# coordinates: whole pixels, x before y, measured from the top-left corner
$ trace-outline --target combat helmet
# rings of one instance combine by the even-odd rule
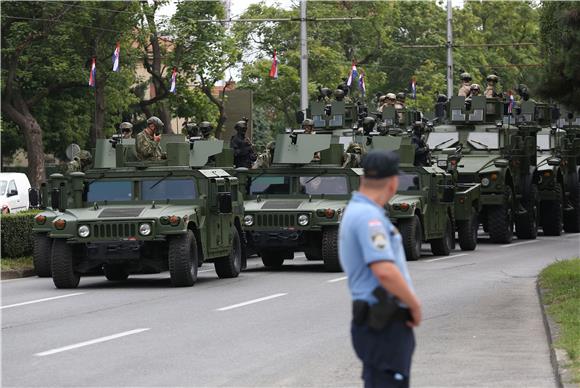
[[[465,72],[464,72],[460,74],[460,79],[464,81],[471,81],[472,79],[471,75],[469,73]]]
[[[346,151],[346,153],[362,154],[362,148],[360,144],[356,143],[351,143],[348,147]]]
[[[404,92],[400,92],[396,94],[396,98],[398,102],[399,101],[404,102],[406,98],[406,94]]]
[[[132,130],[133,126],[130,122],[123,122],[119,125],[119,129],[124,132],[125,130],[129,131]]]
[[[334,92],[334,97],[336,100],[337,101],[341,101],[343,100],[345,96],[345,92],[341,89],[336,89]]]
[[[159,118],[155,116],[152,116],[147,119],[147,125],[153,124],[159,129],[164,127],[164,125],[163,123]]]
[[[247,129],[247,125],[246,121],[242,120],[235,122],[234,129],[237,131],[239,131],[243,129]]]
[[[206,121],[204,121],[199,124],[199,128],[203,136],[206,136],[211,132],[213,128],[210,122]]]
[[[362,125],[364,133],[366,134],[370,133],[374,129],[376,121],[375,120],[373,117],[368,116],[363,119]]]
[[[308,119],[304,119],[302,123],[302,128],[305,128],[307,126],[312,126],[313,128],[314,124],[314,121],[312,119],[306,118]]]
[[[470,86],[470,90],[473,94],[474,91],[481,92],[481,88],[479,84],[478,84],[475,83]]]
[[[494,74],[491,74],[487,76],[486,79],[487,82],[492,82],[497,83],[499,81],[499,77],[498,76]]]
[[[386,99],[391,100],[396,100],[396,95],[393,93],[387,93],[386,95]]]

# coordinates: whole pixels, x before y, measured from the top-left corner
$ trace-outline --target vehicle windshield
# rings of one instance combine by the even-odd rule
[[[468,143],[474,148],[480,150],[495,149],[499,149],[499,134],[491,132],[473,132],[468,135]]]
[[[0,182],[0,195],[4,195],[6,191],[8,181],[3,180],[1,181]]]
[[[433,132],[428,135],[427,143],[430,149],[440,149],[449,148],[456,144],[459,140],[459,136],[458,132]]]
[[[413,191],[420,190],[420,179],[418,174],[410,173],[405,173],[401,172],[399,176],[399,184],[398,191]]]
[[[548,134],[538,134],[537,137],[537,145],[538,149],[543,151],[548,150],[550,150],[550,135]]]
[[[122,181],[94,181],[88,185],[87,202],[108,201],[130,201],[133,197],[133,181]]]
[[[285,176],[259,176],[252,179],[249,189],[249,195],[270,194],[290,194],[290,189],[291,177]]]
[[[155,179],[151,180],[143,180],[140,184],[141,200],[192,200],[198,197],[194,180],[190,179],[170,179],[166,180]]]
[[[300,192],[304,194],[313,195],[348,195],[349,192],[347,180],[345,176],[304,176],[299,178],[300,186]]]

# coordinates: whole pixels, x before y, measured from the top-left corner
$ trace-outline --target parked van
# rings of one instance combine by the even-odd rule
[[[28,210],[29,206],[29,190],[31,186],[29,181],[26,175],[22,173],[0,173],[0,205],[2,214],[13,213]]]

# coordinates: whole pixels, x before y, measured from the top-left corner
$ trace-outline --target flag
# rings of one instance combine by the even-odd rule
[[[170,89],[170,92],[175,94],[176,92],[176,76],[177,74],[176,67],[174,67],[172,73]]]
[[[515,100],[511,90],[508,93],[509,98],[508,107],[508,114],[511,114],[514,106],[515,104]]]
[[[117,42],[116,47],[113,54],[112,59],[113,66],[112,69],[113,72],[117,72],[119,71],[119,67],[120,49],[120,44],[121,43]]]
[[[96,75],[96,57],[93,57],[91,67],[89,81],[89,86],[94,87],[95,87]]]
[[[366,92],[366,86],[364,78],[364,72],[361,71],[361,73],[359,77],[359,89],[361,90],[362,96],[363,97],[365,96]]]
[[[412,99],[416,100],[416,78],[414,75],[411,80],[411,97]]]
[[[278,64],[276,50],[274,50],[273,59],[269,75],[272,78],[277,79],[278,77]]]
[[[350,87],[358,75],[358,74],[355,61],[352,61],[352,65],[347,82],[347,86]]]

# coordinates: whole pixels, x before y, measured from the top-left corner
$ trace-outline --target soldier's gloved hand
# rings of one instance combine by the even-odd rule
[[[161,136],[159,135],[154,135],[154,141],[159,142],[160,142],[161,138]]]

